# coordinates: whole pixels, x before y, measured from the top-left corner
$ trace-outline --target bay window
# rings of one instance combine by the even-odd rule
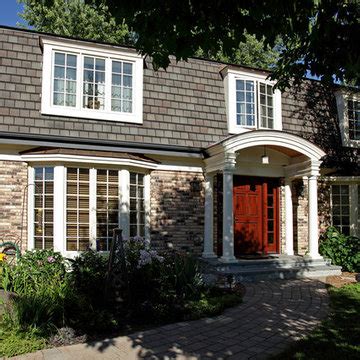
[[[41,110],[44,114],[126,122],[142,123],[143,60],[134,50],[124,49],[97,44],[89,44],[63,40],[63,42],[42,38],[44,49],[42,89],[42,106]]]
[[[65,254],[69,254],[90,249],[101,251],[109,251],[114,228],[122,227],[124,231],[124,236],[145,236],[149,233],[146,228],[146,214],[150,212],[147,197],[150,192],[146,187],[151,183],[144,179],[150,175],[122,169],[89,168],[58,165],[53,167],[34,167],[29,170],[29,229],[29,248],[44,249],[52,248]],[[120,204],[122,200],[128,203],[124,205],[128,210],[122,214],[120,210]],[[64,183],[64,189],[55,189],[54,183]],[[60,232],[54,229],[63,229],[63,236],[59,236]],[[53,171],[57,168],[62,168],[62,171]],[[126,171],[128,176],[120,176]],[[53,216],[56,208],[58,216]],[[59,216],[62,212],[65,216]]]

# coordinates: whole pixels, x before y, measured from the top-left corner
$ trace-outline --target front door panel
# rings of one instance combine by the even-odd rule
[[[234,176],[234,183],[234,245],[235,255],[254,254],[259,253],[278,252],[278,186],[276,182],[270,179],[251,177],[246,177]]]

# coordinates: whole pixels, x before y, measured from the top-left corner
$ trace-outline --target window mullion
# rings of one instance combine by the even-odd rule
[[[105,111],[111,111],[111,87],[112,69],[112,59],[110,58],[106,58],[105,61]]]
[[[259,81],[256,81],[255,84],[255,96],[254,96],[256,100],[255,99],[256,103],[255,105],[256,113],[256,128],[258,128],[258,130],[261,126],[260,117],[260,94]]]
[[[79,110],[83,109],[82,108],[83,90],[83,58],[82,54],[77,54],[77,77],[76,86],[77,94],[76,98],[77,104],[76,108]]]

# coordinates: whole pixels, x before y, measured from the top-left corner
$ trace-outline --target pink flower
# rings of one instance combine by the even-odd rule
[[[54,263],[56,261],[54,257],[53,256],[49,256],[47,259],[48,263]]]

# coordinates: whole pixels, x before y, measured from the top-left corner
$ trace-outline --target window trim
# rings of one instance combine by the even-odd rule
[[[257,83],[260,82],[273,86],[275,85],[275,82],[267,79],[267,75],[253,72],[226,68],[224,74],[225,97],[228,128],[229,134],[234,134],[257,130],[282,130],[281,98],[281,91],[276,88],[273,94],[273,107],[274,125],[272,129],[259,126],[260,125],[258,117],[259,97],[260,97],[259,89],[257,89]],[[236,80],[247,80],[254,81],[256,86],[255,94],[256,116],[256,126],[244,126],[236,124]]]
[[[335,93],[338,114],[339,124],[341,135],[342,142],[343,146],[350,147],[360,147],[360,140],[350,139],[349,129],[348,106],[348,101],[350,100],[360,102],[360,94],[354,94],[344,90],[340,90]]]
[[[136,53],[134,49],[118,48],[113,46],[100,44],[85,44],[78,41],[70,40],[58,40],[42,38],[43,52],[42,85],[41,108],[41,113],[45,115],[56,115],[60,116],[112,121],[134,123],[143,124],[143,57]],[[80,61],[85,56],[98,57],[106,59],[105,87],[109,95],[105,95],[105,104],[109,104],[111,100],[109,88],[111,92],[111,60],[115,60],[129,62],[133,64],[133,101],[132,103],[133,109],[132,113],[114,112],[107,110],[94,110],[82,108],[81,106],[83,71],[83,65]],[[55,51],[77,54],[77,80],[76,107],[57,106],[52,104],[53,94],[53,71],[54,55]]]

